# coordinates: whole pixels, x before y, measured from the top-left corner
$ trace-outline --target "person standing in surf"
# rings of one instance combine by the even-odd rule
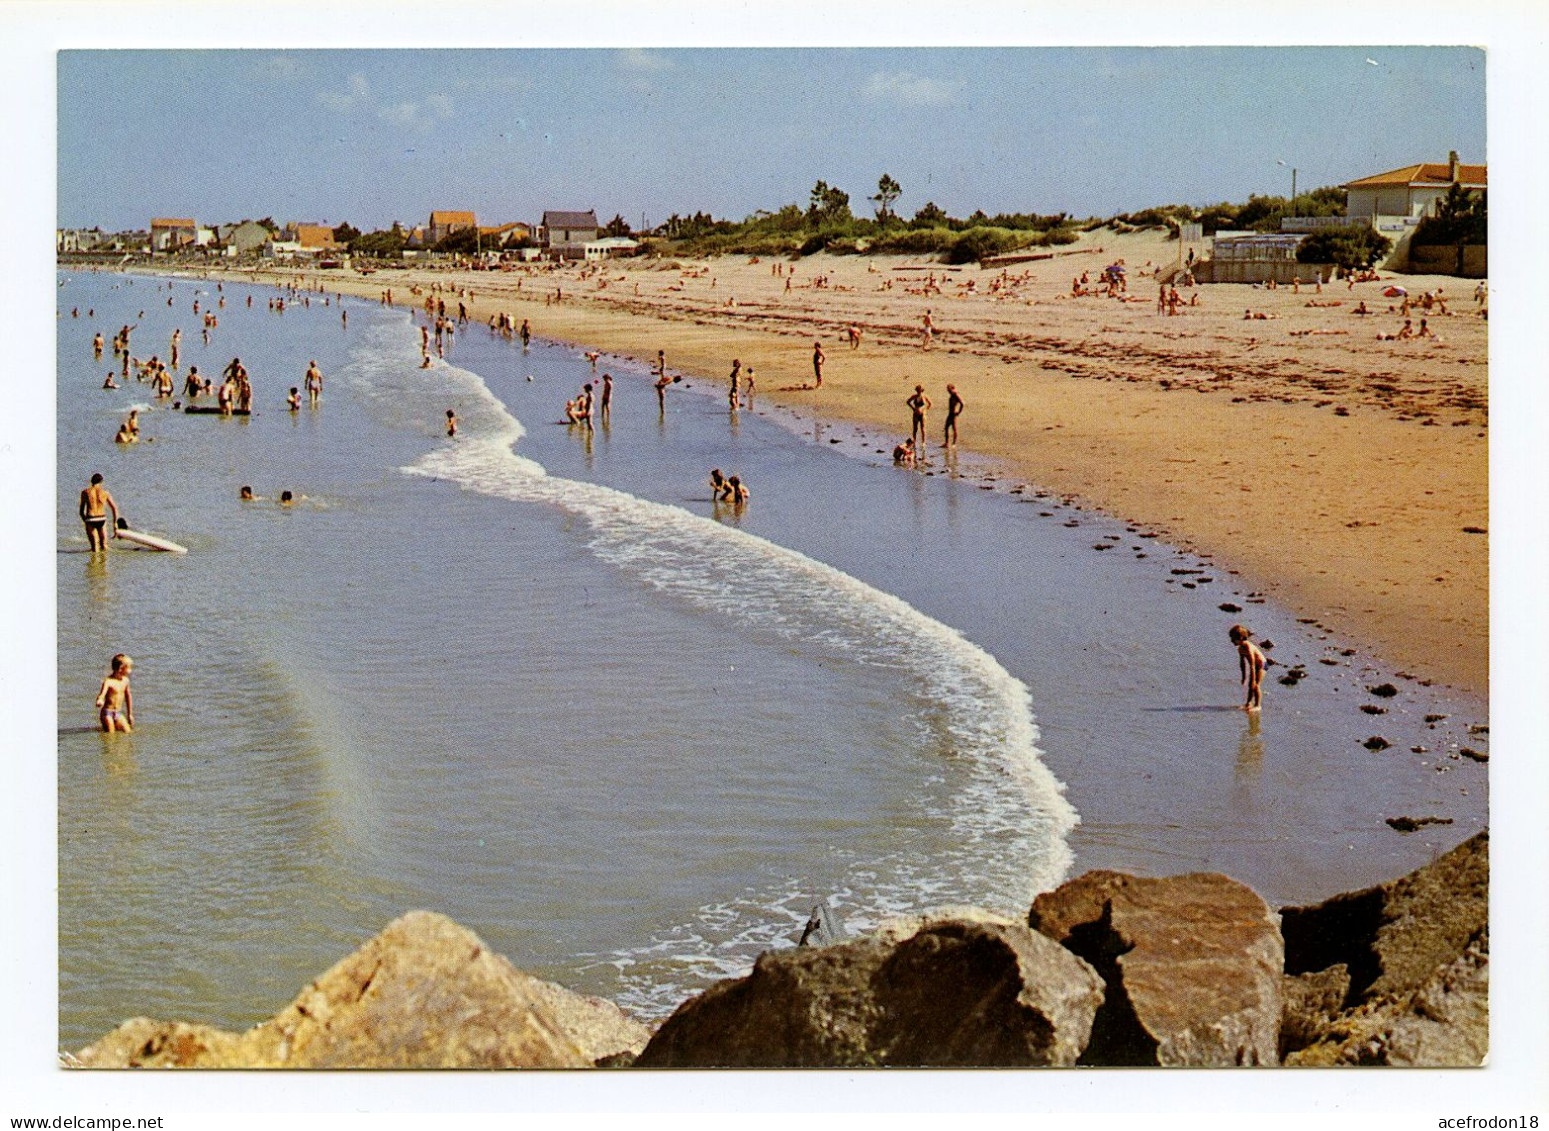
[[[311,360],[305,375],[304,385],[308,393],[309,403],[313,406],[317,405],[323,385],[323,378],[315,360]]]
[[[1261,682],[1266,663],[1263,652],[1251,639],[1252,633],[1241,624],[1234,624],[1229,630],[1229,638],[1236,647],[1239,655],[1240,680],[1247,688],[1243,711],[1255,712],[1261,709]]]
[[[83,523],[92,552],[105,552],[107,548],[106,541],[106,527],[109,510],[113,516],[115,532],[120,511],[110,493],[103,485],[104,478],[101,473],[93,473],[89,487],[81,492],[78,513]]]
[[[815,379],[815,387],[821,387],[823,378],[822,370],[826,357],[819,341],[814,341],[814,346],[812,362]]]
[[[905,401],[912,413],[911,439],[915,440],[917,449],[923,448],[926,442],[926,415],[932,403],[924,393],[922,385],[916,384],[914,393]]]
[[[530,326],[529,320],[524,318],[519,334],[522,342],[522,346],[524,353],[528,350],[532,334]]]
[[[99,719],[103,732],[132,732],[133,717],[132,696],[129,682],[133,664],[132,658],[121,653],[113,656],[111,673],[103,679],[95,703],[99,711]]]
[[[605,425],[610,422],[611,404],[613,389],[613,380],[610,374],[605,372],[602,376],[602,386],[600,396],[600,419]]]
[[[964,406],[964,402],[953,384],[948,384],[947,389],[949,396],[946,418],[944,428],[944,437],[943,448],[949,448],[956,443],[958,438],[957,419],[961,414]]]

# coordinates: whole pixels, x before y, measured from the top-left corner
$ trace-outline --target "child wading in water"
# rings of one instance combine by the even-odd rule
[[[1246,698],[1243,709],[1250,712],[1259,710],[1261,706],[1261,682],[1266,660],[1260,648],[1250,640],[1253,633],[1238,623],[1229,629],[1229,638],[1236,647],[1239,655],[1240,681],[1247,686]]]
[[[111,674],[103,679],[95,704],[99,710],[99,717],[103,732],[121,731],[127,733],[132,731],[133,716],[132,699],[129,682],[132,669],[132,659],[124,653],[113,656]]]

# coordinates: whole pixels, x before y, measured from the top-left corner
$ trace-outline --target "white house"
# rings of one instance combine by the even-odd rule
[[[586,261],[594,261],[634,255],[640,246],[639,242],[631,238],[610,236],[588,242],[583,246]]]
[[[543,246],[551,253],[564,258],[579,259],[585,257],[585,246],[597,239],[600,226],[593,209],[585,212],[545,211],[542,218]]]
[[[1453,150],[1446,164],[1417,164],[1352,181],[1342,186],[1347,192],[1347,215],[1352,218],[1362,218],[1377,223],[1384,218],[1405,218],[1415,220],[1434,213],[1436,204],[1447,195],[1453,184],[1459,184],[1467,191],[1483,192],[1487,190],[1487,166],[1462,164]]]

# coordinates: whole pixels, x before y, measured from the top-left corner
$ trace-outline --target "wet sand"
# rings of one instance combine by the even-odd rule
[[[802,416],[864,424],[902,438],[910,425],[904,400],[917,382],[934,401],[928,434],[938,444],[949,381],[962,393],[961,448],[1003,469],[997,490],[1024,479],[1083,506],[1101,509],[1239,572],[1241,581],[1371,650],[1406,672],[1482,695],[1488,684],[1487,321],[1477,316],[1469,280],[1384,273],[1382,283],[1262,290],[1230,283],[1195,287],[1200,302],[1174,318],[1159,314],[1151,264],[1174,265],[1178,247],[1155,234],[1101,230],[1045,259],[1000,269],[949,268],[918,258],[816,256],[797,261],[790,279],[749,258],[617,261],[583,279],[580,268],[503,272],[388,269],[371,275],[286,269],[259,277],[320,280],[325,289],[374,297],[391,286],[396,303],[422,303],[408,288],[439,283],[451,310],[461,298],[482,324],[497,310],[532,322],[534,333],[644,360],[665,349],[669,371],[723,383],[733,356],[756,369],[760,397]],[[1442,287],[1451,313],[1426,315],[1441,340],[1381,341],[1404,321],[1381,291],[1393,280],[1415,295]],[[1129,300],[1070,296],[1072,278],[1120,259],[1129,271]],[[822,389],[811,389],[813,340],[826,352]],[[923,348],[922,318],[928,309],[937,332],[930,349]],[[859,349],[845,341],[851,324],[862,331]],[[1375,315],[1351,314],[1361,300]]]

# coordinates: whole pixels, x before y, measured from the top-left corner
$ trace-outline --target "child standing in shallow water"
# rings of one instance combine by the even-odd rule
[[[1250,712],[1259,710],[1261,706],[1261,682],[1266,660],[1260,648],[1250,640],[1252,633],[1238,623],[1229,629],[1229,638],[1236,647],[1239,655],[1240,681],[1247,686],[1246,698],[1243,709]]]
[[[125,654],[117,654],[112,658],[112,673],[103,679],[95,704],[99,710],[99,718],[103,732],[121,731],[127,733],[132,731],[133,716],[132,699],[129,683],[133,660]]]

